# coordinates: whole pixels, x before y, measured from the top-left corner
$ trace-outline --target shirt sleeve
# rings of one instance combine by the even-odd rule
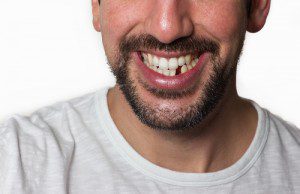
[[[48,123],[37,115],[31,117],[15,116],[5,122],[0,128],[0,193],[45,193],[43,189],[47,188],[47,193],[54,193],[56,192],[61,193],[65,192],[68,176],[67,170],[68,171],[70,160],[72,156],[73,145],[61,138],[59,135]]]

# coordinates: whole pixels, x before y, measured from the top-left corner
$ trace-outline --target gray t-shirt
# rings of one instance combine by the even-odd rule
[[[78,194],[113,193],[213,193],[281,193],[300,193],[300,131],[294,126],[288,123],[252,102],[258,112],[259,118],[258,125],[255,136],[250,146],[243,156],[233,165],[223,170],[211,173],[186,173],[173,171],[158,166],[150,162],[138,154],[126,141],[116,127],[109,113],[106,96],[108,88],[81,97],[40,109],[28,117],[15,115],[0,126],[0,193],[7,194],[31,193],[36,194],[48,194],[74,193]]]

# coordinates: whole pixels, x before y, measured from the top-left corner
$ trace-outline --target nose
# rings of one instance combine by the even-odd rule
[[[190,36],[193,32],[193,24],[191,19],[190,19],[188,7],[187,2],[189,1],[183,0],[154,0],[150,10],[149,14],[146,19],[145,24],[146,33],[152,35],[161,42],[167,44],[172,42],[177,39],[184,37]]]

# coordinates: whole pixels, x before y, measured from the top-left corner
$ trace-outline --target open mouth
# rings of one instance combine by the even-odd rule
[[[136,61],[138,72],[140,73],[139,80],[143,85],[147,85],[149,87],[157,89],[170,90],[186,90],[195,86],[202,76],[201,75],[203,69],[209,58],[210,54],[209,52],[192,52],[188,53],[180,52],[168,52],[155,50],[155,51],[150,50],[148,51],[139,51],[135,52],[134,58]]]
[[[201,55],[202,54],[185,54],[180,56],[172,57],[167,58],[144,52],[141,51],[137,54],[139,54],[140,59],[143,63],[146,66],[150,69],[156,72],[166,76],[174,76],[178,75],[183,74],[193,69],[197,64]]]

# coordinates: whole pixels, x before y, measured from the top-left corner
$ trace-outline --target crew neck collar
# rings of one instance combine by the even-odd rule
[[[108,108],[107,99],[108,87],[97,92],[95,96],[96,104],[97,116],[100,126],[103,126],[104,133],[119,153],[131,166],[145,175],[159,181],[170,184],[180,186],[211,186],[223,184],[231,182],[237,179],[246,173],[253,165],[259,157],[266,143],[269,130],[269,121],[267,112],[263,110],[260,106],[253,101],[250,101],[255,108],[258,114],[258,122],[254,138],[246,151],[239,160],[229,167],[219,171],[208,173],[193,173],[173,171],[159,166],[149,161],[136,152],[123,136],[117,128],[111,116]]]

